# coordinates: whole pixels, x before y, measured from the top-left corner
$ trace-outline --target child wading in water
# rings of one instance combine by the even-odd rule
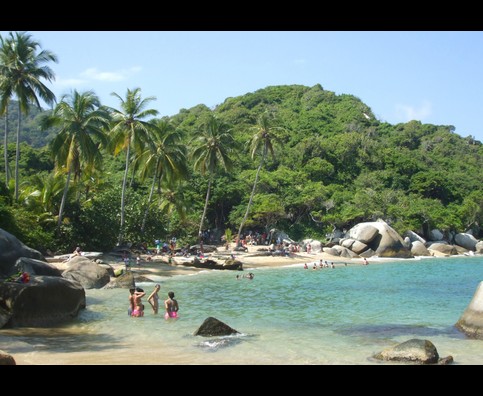
[[[165,315],[165,319],[173,318],[177,318],[178,316],[177,311],[178,313],[179,308],[177,300],[174,299],[174,292],[170,291],[168,293],[168,299],[164,301],[166,311]]]
[[[150,295],[149,294],[148,301],[152,307],[153,311],[154,314],[158,314],[159,306],[159,298],[158,293],[160,289],[160,285],[156,284],[154,290]]]

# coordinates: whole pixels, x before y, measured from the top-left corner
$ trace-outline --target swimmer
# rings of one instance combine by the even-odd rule
[[[165,314],[165,319],[173,318],[177,318],[178,316],[177,311],[178,313],[179,307],[177,300],[173,297],[175,297],[174,292],[170,291],[168,292],[168,296],[169,298],[164,302],[166,311]]]
[[[154,291],[149,295],[148,300],[148,301],[152,307],[153,311],[154,314],[158,314],[159,306],[159,298],[158,293],[160,289],[160,285],[158,284],[156,285],[155,286]]]

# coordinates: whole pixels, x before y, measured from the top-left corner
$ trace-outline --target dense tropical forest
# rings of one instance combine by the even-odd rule
[[[282,229],[297,241],[309,236],[323,240],[335,229],[348,229],[359,222],[383,218],[401,234],[410,229],[424,235],[434,227],[446,232],[472,230],[475,236],[481,237],[483,216],[483,145],[471,137],[461,138],[450,125],[430,125],[415,121],[394,125],[377,120],[370,108],[355,96],[325,91],[321,85],[309,87],[299,85],[267,87],[242,96],[229,98],[213,109],[201,104],[170,117],[160,117],[154,97],[143,97],[141,87],[115,94],[119,104],[116,108],[105,108],[93,91],[74,92],[62,98],[55,98],[41,80],[52,81],[55,54],[42,49],[28,33],[16,33],[0,40],[0,114],[6,127],[0,148],[4,159],[0,164],[0,227],[14,234],[27,244],[43,252],[69,251],[78,244],[86,250],[107,250],[122,242],[135,243],[174,236],[182,243],[195,243],[200,233],[208,229],[218,236],[227,230],[235,236],[250,230]],[[30,63],[30,72],[38,73],[36,79],[21,79],[15,71],[20,63]],[[52,105],[52,110],[38,112],[37,97]],[[21,53],[22,45],[34,50]]]

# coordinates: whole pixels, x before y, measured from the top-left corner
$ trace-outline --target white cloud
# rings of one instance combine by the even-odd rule
[[[128,69],[123,69],[115,71],[101,71],[96,68],[89,68],[82,72],[80,76],[88,79],[93,80],[109,82],[115,82],[124,80],[133,74],[140,72],[142,67],[136,66]]]
[[[86,83],[86,80],[82,79],[74,78],[67,78],[65,79],[60,77],[56,77],[55,84],[62,87],[77,87],[82,85]]]
[[[398,104],[395,106],[397,118],[404,122],[413,120],[417,120],[422,121],[429,117],[432,113],[432,104],[428,100],[424,100],[420,106],[414,106],[403,104]]]

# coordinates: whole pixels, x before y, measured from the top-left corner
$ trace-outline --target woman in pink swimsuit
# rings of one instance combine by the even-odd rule
[[[168,297],[169,297],[165,302],[165,307],[166,311],[165,315],[165,319],[173,318],[177,318],[178,316],[177,311],[178,313],[179,308],[178,303],[176,299],[174,299],[174,292],[170,291],[168,293]]]

